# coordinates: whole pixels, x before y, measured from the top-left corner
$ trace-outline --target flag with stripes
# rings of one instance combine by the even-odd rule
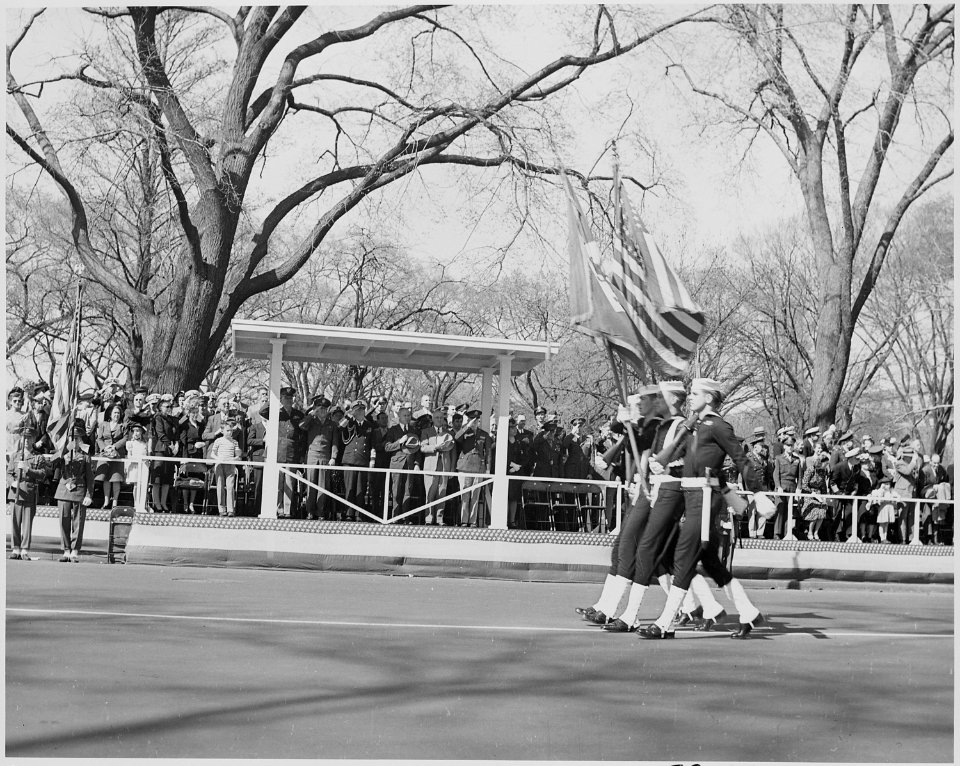
[[[570,267],[570,279],[569,292],[571,324],[581,331],[599,341],[608,343],[619,356],[643,375],[643,353],[632,324],[614,293],[608,281],[600,276],[602,257],[596,240],[565,173],[562,173],[568,204],[569,229],[568,244]]]
[[[61,358],[54,398],[52,403],[47,432],[56,452],[61,452],[65,447],[68,434],[72,424],[77,392],[81,311],[80,292],[78,287],[75,310],[66,347]]]
[[[704,313],[693,300],[645,227],[623,188],[616,166],[614,176],[614,257],[604,260],[604,273],[633,327],[640,344],[643,356],[657,375],[663,378],[680,378],[686,372],[696,353],[697,345],[704,328]]]

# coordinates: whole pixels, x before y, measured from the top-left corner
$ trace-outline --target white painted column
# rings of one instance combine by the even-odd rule
[[[507,477],[507,461],[509,426],[509,411],[512,359],[508,356],[500,356],[498,402],[497,413],[496,456],[490,514],[491,528],[507,529],[508,517],[508,497],[509,481]]]
[[[492,378],[493,368],[481,368],[482,375],[481,398],[480,409],[482,413],[480,421],[481,428],[489,433],[490,429],[490,412],[492,401]]]
[[[271,339],[272,348],[269,390],[269,417],[266,422],[264,471],[262,483],[262,494],[260,516],[264,518],[277,518],[277,502],[279,486],[279,471],[277,462],[279,426],[280,396],[283,350],[285,339]]]

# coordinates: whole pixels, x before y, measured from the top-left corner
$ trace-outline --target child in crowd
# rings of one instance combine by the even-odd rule
[[[237,473],[237,466],[225,464],[219,461],[231,461],[240,460],[242,456],[241,449],[238,442],[239,431],[236,417],[231,415],[225,421],[221,430],[221,434],[212,444],[209,456],[214,461],[213,472],[216,482],[219,511],[220,516],[235,516],[235,485]]]
[[[139,483],[146,480],[146,462],[140,462],[138,458],[145,458],[148,454],[148,445],[145,439],[145,430],[143,426],[131,421],[128,425],[130,433],[125,446],[128,460],[125,467],[125,476],[126,482],[132,484],[135,499],[139,497]]]

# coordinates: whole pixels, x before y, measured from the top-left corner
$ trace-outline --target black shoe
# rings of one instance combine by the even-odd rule
[[[587,621],[597,625],[604,625],[610,620],[602,611],[595,610],[590,614],[585,614],[584,617]]]
[[[707,632],[711,631],[716,625],[724,619],[727,615],[726,611],[723,610],[713,618],[705,618],[696,625],[694,626],[694,630],[698,631]]]
[[[675,632],[671,631],[662,631],[660,627],[654,623],[645,628],[637,630],[637,635],[638,639],[654,640],[665,639],[675,639]]]
[[[21,558],[21,554],[17,553],[11,553],[11,554],[8,558],[11,560],[20,560]]]
[[[703,614],[702,606],[697,606],[692,612],[688,613],[682,612],[680,617],[676,622],[676,627],[684,627],[689,625],[695,628],[699,624]]]
[[[71,562],[71,558],[68,554],[64,554],[57,560],[60,562],[67,563]]]
[[[618,618],[616,618],[606,624],[602,627],[603,631],[624,633],[625,632],[635,632],[638,626],[630,626],[624,621]]]
[[[588,621],[598,612],[592,607],[584,608],[584,611],[580,612],[581,615],[584,620]]]
[[[595,611],[593,607],[575,607],[575,612],[579,615],[583,616],[589,612]]]
[[[762,614],[759,614],[752,622],[744,623],[740,622],[738,630],[731,633],[729,638],[744,640],[749,638],[750,634],[755,626],[764,623],[765,619]]]

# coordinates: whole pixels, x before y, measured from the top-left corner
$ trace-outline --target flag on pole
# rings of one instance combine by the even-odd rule
[[[61,359],[54,399],[51,408],[47,432],[56,452],[61,452],[65,447],[68,434],[72,424],[77,391],[81,312],[80,288],[78,285],[75,309],[66,347]]]
[[[619,177],[619,168],[614,166],[614,258],[606,259],[607,277],[640,342],[643,356],[659,376],[671,378],[680,377],[686,372],[697,351],[697,345],[704,328],[704,315],[664,257],[633,207]]]
[[[569,220],[568,246],[570,263],[570,279],[569,292],[571,324],[600,342],[608,343],[625,362],[636,368],[642,377],[644,368],[642,349],[634,327],[606,279],[601,276],[601,256],[599,247],[565,173],[561,173],[567,195]]]

